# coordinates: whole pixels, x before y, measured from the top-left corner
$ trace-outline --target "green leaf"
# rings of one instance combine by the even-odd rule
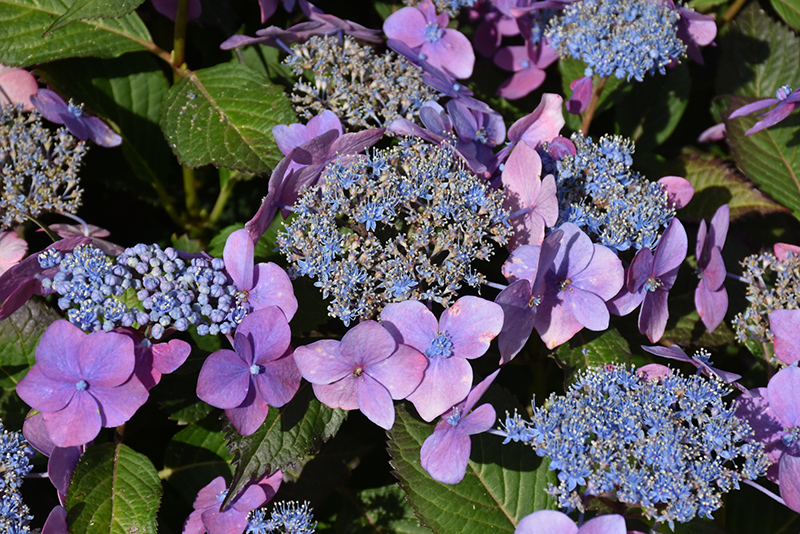
[[[790,30],[783,25],[773,20],[754,2],[742,11],[730,25],[730,30],[719,40],[720,62],[716,83],[717,94],[724,95],[731,94],[742,96],[765,98],[773,98],[777,90],[784,85],[789,84],[794,88],[800,85],[800,39]]]
[[[661,343],[668,341],[684,348],[691,346],[706,347],[718,347],[735,344],[735,334],[725,320],[710,334],[701,320],[697,311],[693,310],[678,317],[677,322],[670,321],[662,337]],[[683,295],[670,301],[670,308],[673,313],[678,309],[687,307],[681,306],[682,302],[688,304],[693,308],[693,295]]]
[[[123,139],[121,147],[124,155],[134,173],[145,182],[153,184],[166,183],[178,170],[175,160],[162,134],[159,122],[162,103],[169,89],[168,82],[156,59],[146,54],[134,54],[121,59],[74,59],[59,61],[40,66],[38,70],[45,81],[63,95],[86,104],[87,110],[108,119],[116,124]]]
[[[288,99],[280,88],[271,84],[266,76],[246,66],[237,64],[224,64],[193,72],[172,87],[162,108],[161,126],[179,161],[186,166],[195,167],[210,164],[247,172],[266,173],[282,158],[272,135],[272,128],[277,125],[294,122],[295,117]]]
[[[613,76],[608,78],[599,98],[595,114],[596,115],[608,109],[613,105],[629,94],[631,88],[631,84]],[[562,79],[562,88],[565,101],[571,96],[573,91],[569,87],[571,82],[579,78],[584,77],[584,72],[586,67],[586,63],[578,59],[563,57],[558,64]],[[564,116],[567,127],[573,131],[578,131],[581,127],[582,116],[569,113],[564,110]],[[598,83],[595,78],[594,83]]]
[[[422,525],[420,521],[414,514],[413,509],[405,498],[405,494],[399,486],[393,485],[358,492],[352,502],[348,501],[346,507],[338,514],[335,526],[336,534],[373,534],[377,532],[383,532],[397,534],[430,534],[431,530]]]
[[[203,245],[200,240],[192,238],[187,234],[182,234],[180,237],[176,234],[172,234],[171,239],[171,243],[172,247],[178,250],[190,253],[200,253],[203,249]]]
[[[791,210],[794,216],[800,219],[800,145],[796,141],[796,133],[800,127],[800,115],[795,114],[776,125],[749,136],[744,133],[755,124],[757,117],[747,116],[731,120],[726,119],[726,136],[737,165],[746,176],[774,199]],[[747,103],[742,98],[731,97],[731,107],[735,109]]]
[[[161,485],[157,472],[148,458],[123,444],[106,443],[88,448],[77,464],[68,490],[66,502],[68,530],[72,534],[96,534],[100,532],[111,534],[129,534],[133,532],[140,534],[157,533],[156,517],[162,493]]]
[[[796,0],[771,0],[771,4],[775,10],[785,22],[794,28],[800,31],[800,1]]]
[[[29,408],[15,393],[17,383],[24,377],[35,362],[35,350],[41,336],[48,326],[54,321],[62,317],[38,299],[31,299],[6,319],[0,322],[0,391],[0,418],[8,428],[20,429]]]
[[[632,363],[630,345],[614,327],[602,332],[593,332],[585,329],[581,331],[566,343],[558,347],[554,352],[554,356],[561,366],[566,368],[568,377],[577,370],[609,364],[627,364]]]
[[[629,104],[616,107],[616,116],[620,134],[633,139],[639,152],[649,151],[665,142],[673,132],[681,119],[687,106],[691,84],[688,66],[685,62],[661,75],[647,76],[643,82],[634,84]]]
[[[698,221],[702,219],[710,219],[721,205],[728,204],[730,208],[730,216],[733,220],[745,215],[757,213],[762,215],[787,210],[779,204],[764,195],[742,176],[740,172],[722,160],[711,155],[691,154],[682,159],[685,169],[684,177],[696,188],[694,196],[688,205],[680,210],[680,219],[684,221]]]
[[[196,424],[191,424],[173,436],[164,452],[164,469],[158,474],[166,481],[185,499],[187,504],[191,504],[199,490],[218,476],[223,476],[228,480],[233,473],[223,434],[220,430],[221,425],[217,416],[212,416],[204,419]]]
[[[120,18],[77,22],[57,32],[42,35],[55,18],[64,15],[70,7],[65,0],[0,0],[0,63],[13,66],[26,66],[65,58],[94,56],[106,58],[115,57],[127,52],[147,49],[153,47],[151,37],[146,27],[134,12]]]
[[[513,533],[520,519],[536,510],[555,508],[554,501],[544,491],[550,483],[556,483],[556,474],[548,469],[549,463],[538,458],[531,448],[520,443],[503,444],[500,437],[484,433],[472,437],[472,449],[465,477],[459,484],[449,485],[434,481],[422,467],[420,461],[420,448],[433,429],[433,425],[425,423],[409,412],[404,403],[396,406],[396,420],[390,432],[389,451],[400,486],[406,493],[414,509],[425,525],[436,533],[471,532],[504,532]]]
[[[729,0],[693,0],[689,2],[688,6],[692,9],[699,12],[704,12],[710,8],[727,3]]]
[[[47,29],[46,33],[50,33],[78,20],[109,18],[119,18],[132,12],[145,1],[143,0],[75,0],[64,15],[60,17]]]
[[[233,457],[235,472],[226,501],[225,506],[253,479],[289,466],[306,454],[316,452],[320,445],[335,435],[348,413],[343,410],[330,408],[317,401],[309,384],[304,383],[291,402],[280,408],[270,407],[266,420],[256,432],[248,436],[241,436],[228,424],[226,434],[228,448]]]

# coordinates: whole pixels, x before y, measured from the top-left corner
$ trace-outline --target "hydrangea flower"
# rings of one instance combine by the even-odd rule
[[[431,0],[426,0],[417,6],[404,7],[392,14],[384,21],[383,30],[388,38],[400,41],[420,54],[424,55],[423,59],[435,67],[446,69],[457,78],[468,78],[472,74],[475,58],[471,44],[465,36],[456,30],[448,29],[449,18],[446,13],[436,14],[436,10]]]
[[[75,105],[72,101],[68,104],[56,93],[47,89],[40,89],[35,95],[31,96],[31,100],[36,108],[43,117],[56,124],[63,124],[76,137],[82,140],[90,139],[100,146],[108,147],[119,146],[122,142],[122,138],[111,130],[104,122],[97,118],[84,113],[82,105]]]
[[[329,407],[349,410],[358,409],[375,424],[387,430],[393,426],[395,414],[392,399],[399,400],[407,397],[420,383],[427,363],[425,357],[413,347],[403,344],[398,344],[388,330],[375,321],[364,321],[349,330],[340,341],[324,340],[299,348],[295,351],[295,359],[303,377],[312,383],[316,397]]]
[[[440,320],[421,302],[411,300],[387,305],[381,313],[381,321],[399,343],[409,345],[418,351],[425,354],[428,364],[421,383],[408,397],[424,420],[429,422],[464,399],[469,393],[473,377],[472,368],[467,360],[480,357],[487,351],[492,339],[497,336],[503,326],[503,311],[498,304],[474,296],[466,296],[459,299],[442,313]]]
[[[557,60],[559,56],[557,51],[547,46],[542,47],[536,57],[532,57],[530,46],[509,46],[500,49],[494,56],[494,62],[498,67],[514,72],[513,76],[502,83],[497,92],[499,96],[511,100],[523,98],[536,89],[544,82],[546,76],[545,69]]]
[[[23,111],[30,111],[34,109],[30,99],[31,95],[35,94],[38,89],[38,85],[33,75],[26,70],[7,66],[0,64],[0,108],[10,104],[21,104]]]
[[[563,512],[552,510],[540,510],[524,517],[519,523],[513,534],[627,534],[625,519],[621,515],[615,514],[602,515],[589,520],[580,527]]]
[[[623,285],[624,272],[621,262],[611,250],[602,245],[592,243],[589,237],[573,224],[565,223],[559,229],[564,232],[553,261],[549,266],[544,277],[545,286],[536,316],[535,327],[547,347],[551,349],[565,342],[584,327],[597,331],[608,329],[609,314],[606,302],[616,295]]]
[[[133,340],[121,334],[101,331],[87,335],[66,320],[58,320],[50,325],[44,333],[36,349],[36,363],[17,385],[17,393],[29,405],[42,413],[44,425],[50,438],[56,446],[65,447],[82,445],[94,439],[102,427],[116,427],[126,422],[147,399],[148,392],[134,374],[135,360]]]
[[[544,143],[548,143],[558,135],[565,123],[562,110],[563,98],[557,94],[546,93],[542,95],[540,103],[534,111],[516,121],[508,130],[508,138],[511,143],[517,143],[523,141],[533,148],[538,148]]]
[[[270,306],[249,313],[237,328],[233,340],[234,350],[224,349],[212,353],[203,364],[198,377],[197,394],[200,399],[215,407],[222,408],[238,432],[243,435],[250,435],[259,428],[266,418],[270,406],[280,407],[290,401],[299,388],[300,376],[290,344],[291,333],[285,314],[278,307]]]
[[[704,324],[709,332],[713,332],[724,318],[728,305],[728,296],[723,284],[727,273],[721,253],[722,248],[725,242],[729,224],[729,208],[727,203],[718,209],[712,219],[710,226],[706,226],[705,220],[701,221],[698,233],[696,252],[700,281],[695,292],[695,306]]]
[[[149,390],[159,383],[163,374],[170,374],[179,368],[187,359],[191,351],[191,344],[179,339],[173,339],[168,342],[152,343],[148,338],[140,339],[138,335],[130,333],[135,345],[136,362],[135,373],[144,386]],[[128,333],[123,330],[119,333]]]
[[[489,404],[484,404],[472,410],[474,406],[483,395],[499,373],[498,369],[474,387],[463,401],[453,407],[436,426],[433,433],[425,440],[420,451],[421,465],[436,481],[448,484],[456,484],[464,478],[471,450],[471,435],[488,431],[496,421],[495,409]]]
[[[593,94],[593,82],[591,76],[585,76],[574,80],[570,84],[570,88],[573,92],[566,105],[567,110],[573,114],[580,114],[585,110],[589,103]]]
[[[800,358],[800,310],[796,309],[782,309],[773,311],[768,315],[770,328],[773,334],[774,351],[775,357],[783,363],[789,365],[796,363]]]
[[[12,267],[20,262],[25,255],[28,246],[26,241],[19,238],[16,232],[10,231],[6,232],[0,232],[0,276]]]
[[[745,132],[745,135],[751,135],[774,125],[788,117],[795,108],[800,99],[800,87],[796,90],[792,91],[790,86],[786,85],[777,90],[775,98],[764,99],[742,106],[731,113],[728,118],[729,120],[751,114],[777,104],[772,110],[763,113],[759,115],[761,118],[755,125]]]
[[[690,363],[697,368],[699,372],[710,378],[716,376],[725,382],[730,384],[735,382],[741,378],[741,375],[730,372],[711,366],[710,354],[703,349],[699,350],[693,356],[689,356],[677,345],[671,345],[669,346],[642,346],[642,349],[653,354],[666,358]]]
[[[259,480],[247,486],[245,490],[236,497],[224,511],[221,507],[228,493],[228,489],[223,477],[219,476],[199,491],[193,505],[194,510],[189,516],[184,524],[182,534],[241,534],[248,525],[248,513],[262,506],[273,498],[280,486],[283,478],[281,470],[269,475],[265,475]]]
[[[268,519],[266,517],[266,511],[262,509],[255,510],[248,516],[248,524],[244,534],[314,534],[317,524],[313,519],[313,511],[308,502],[300,503],[293,501],[276,503]]]

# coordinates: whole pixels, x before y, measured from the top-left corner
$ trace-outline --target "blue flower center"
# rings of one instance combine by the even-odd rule
[[[439,357],[440,358],[448,358],[453,354],[452,346],[453,346],[448,333],[444,332],[439,332],[436,338],[432,340],[430,347],[426,350],[425,355],[430,359]]]
[[[261,369],[259,365],[255,364],[254,364],[250,366],[249,370],[252,375],[256,375],[260,373],[261,373]]]
[[[228,493],[228,489],[225,489],[216,496],[217,501],[221,503],[222,502],[223,502],[226,497]]]
[[[88,389],[89,385],[85,380],[81,379],[76,384],[76,389],[79,391],[83,391],[87,389]]]
[[[781,437],[781,441],[784,446],[789,447],[791,444],[800,440],[800,427],[794,427],[792,428],[784,428],[784,431],[787,433]]]
[[[789,95],[792,91],[791,86],[787,85],[784,85],[776,91],[776,98],[780,100],[785,100]]]
[[[650,277],[647,281],[644,286],[647,291],[652,292],[656,291],[660,287],[664,285],[659,278],[655,277]]]
[[[452,426],[457,426],[461,418],[460,410],[456,407],[454,407],[449,415],[444,420]]]
[[[76,117],[81,117],[82,113],[83,113],[83,109],[81,105],[75,105],[71,100],[68,105],[68,112],[75,116]]]
[[[428,41],[432,43],[437,41],[443,36],[443,31],[439,28],[437,23],[431,22],[426,26],[425,31],[425,36]]]
[[[526,69],[530,67],[531,65],[531,63],[527,60],[523,60],[521,63],[521,67],[524,69]]]

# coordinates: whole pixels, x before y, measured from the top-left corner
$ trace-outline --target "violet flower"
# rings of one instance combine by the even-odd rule
[[[199,374],[196,393],[200,399],[215,407],[222,408],[238,432],[243,435],[250,435],[258,429],[266,418],[270,406],[281,407],[292,399],[299,387],[301,379],[290,344],[291,332],[285,315],[278,307],[270,306],[255,311],[247,315],[237,327],[233,340],[234,350],[222,349],[211,354],[204,363]]]
[[[42,413],[44,425],[51,440],[58,448],[82,445],[94,439],[102,427],[116,427],[126,422],[147,399],[147,390],[134,375],[135,359],[133,342],[128,337],[118,333],[99,331],[87,335],[68,321],[58,320],[51,324],[44,333],[36,349],[36,363],[17,385],[17,393],[29,405]]]
[[[266,475],[256,482],[249,485],[241,494],[236,497],[224,511],[221,508],[229,490],[222,476],[217,477],[199,491],[193,505],[194,511],[188,516],[181,534],[238,534],[243,533],[247,525],[247,517],[250,512],[262,506],[271,500],[277,492],[282,482],[283,475],[280,470],[270,475]]]
[[[68,105],[57,93],[47,89],[41,89],[30,97],[32,103],[43,117],[56,124],[63,124],[73,135],[81,140],[90,139],[100,146],[108,147],[119,146],[122,142],[122,138],[111,130],[104,122],[97,118],[84,113],[82,105],[74,105],[71,100]]]
[[[0,276],[6,272],[12,267],[18,264],[22,259],[27,251],[28,246],[26,241],[18,237],[17,233],[12,231],[0,232]]]
[[[776,243],[773,247],[774,254],[779,260],[783,261],[787,259],[788,254],[792,254],[796,257],[800,257],[800,246],[783,243]]]
[[[536,150],[545,143],[549,143],[558,136],[565,123],[562,111],[563,98],[558,94],[543,93],[540,103],[534,111],[516,121],[508,130],[507,136],[510,144],[501,150],[497,156],[499,161],[504,161],[510,152],[517,143],[523,141]]]
[[[66,521],[67,517],[66,510],[63,505],[57,505],[50,512],[41,530],[41,534],[68,534],[68,530]]]
[[[473,388],[465,400],[453,407],[436,426],[433,433],[424,442],[420,451],[421,465],[435,481],[448,484],[456,484],[464,478],[471,450],[471,435],[481,433],[491,429],[496,422],[496,412],[490,404],[484,404],[473,410],[475,405],[485,392],[499,373],[499,368]]]
[[[751,135],[774,125],[788,117],[794,109],[800,100],[800,88],[794,91],[792,91],[790,86],[786,85],[776,90],[776,98],[769,98],[756,101],[741,107],[731,113],[728,118],[729,120],[751,114],[755,112],[777,104],[772,110],[758,115],[762,117],[755,125],[745,132],[745,135]]]
[[[725,138],[726,131],[726,127],[725,123],[720,123],[712,126],[703,131],[698,137],[697,142],[702,143],[706,143],[720,141]]]
[[[348,331],[340,341],[322,340],[296,350],[295,359],[303,377],[312,383],[317,400],[330,407],[348,410],[359,409],[370,421],[387,430],[393,426],[395,414],[392,399],[399,400],[407,397],[420,383],[427,363],[425,357],[412,346],[397,343],[388,330],[375,321],[364,321]]]
[[[696,248],[696,256],[698,265],[700,281],[695,292],[695,306],[704,324],[709,332],[713,332],[724,318],[728,305],[728,296],[723,284],[726,276],[726,269],[722,258],[721,251],[724,245],[729,225],[729,208],[727,204],[720,207],[716,212],[708,229],[704,220],[700,223]]]
[[[287,13],[291,13],[293,11],[295,4],[295,0],[258,0],[261,13],[261,24],[265,23],[276,11],[279,3],[282,3],[284,9]]]
[[[427,368],[420,384],[407,398],[413,403],[422,418],[429,422],[465,398],[469,392],[473,377],[472,368],[467,360],[477,358],[486,352],[492,339],[497,336],[503,326],[503,311],[498,304],[473,296],[466,296],[459,299],[442,313],[440,320],[421,302],[411,300],[387,305],[381,313],[381,322],[398,342],[411,346],[427,357]]]
[[[514,147],[502,171],[502,182],[505,195],[504,207],[510,211],[509,215],[514,231],[508,246],[511,251],[523,245],[540,245],[544,239],[544,228],[554,226],[558,218],[558,201],[556,197],[556,187],[554,175],[550,174],[541,179],[542,163],[539,155],[536,150],[526,143],[520,143]]]
[[[239,229],[230,234],[226,242],[223,252],[225,266],[232,279],[234,284],[244,295],[249,306],[248,313],[271,306],[276,306],[285,314],[287,322],[291,320],[298,308],[297,300],[294,294],[290,278],[283,268],[271,262],[253,265],[254,260],[255,246],[250,234],[246,229]]]
[[[81,221],[81,224],[52,224],[47,227],[62,238],[77,237],[88,237],[92,246],[100,249],[108,255],[112,257],[116,257],[124,252],[125,248],[112,242],[101,238],[110,236],[110,231],[92,224],[87,224]],[[44,231],[40,229],[36,231]]]
[[[450,19],[446,13],[436,14],[436,10],[431,0],[426,0],[416,6],[404,7],[392,14],[384,21],[383,30],[388,39],[399,40],[425,57],[421,57],[436,68],[445,68],[457,78],[467,78],[471,76],[475,60],[473,49],[468,39],[458,31],[447,28]]]
[[[65,505],[67,491],[75,466],[85,450],[86,446],[57,447],[48,436],[44,423],[42,414],[31,411],[34,415],[29,414],[23,425],[23,433],[29,444],[42,454],[49,457],[47,469],[48,477],[55,488],[61,505]]]
[[[26,70],[13,67],[8,67],[0,64],[0,108],[10,104],[21,104],[24,111],[31,111],[34,109],[30,97],[36,93],[39,88],[35,78],[31,73]]]
[[[785,364],[790,365],[796,363],[800,358],[800,310],[796,309],[783,309],[772,311],[769,315],[770,330],[773,332],[774,353],[777,358]]]
[[[688,239],[684,228],[677,218],[673,218],[659,240],[655,254],[645,247],[638,251],[627,270],[625,287],[609,303],[609,307],[613,313],[625,316],[641,304],[638,324],[640,332],[646,335],[651,342],[657,342],[663,335],[669,315],[667,301],[669,291],[674,284],[679,267],[686,257],[688,246]]]
[[[492,148],[505,141],[505,124],[501,115],[495,111],[482,111],[472,109],[457,99],[452,99],[447,104],[447,108],[458,138],[457,148],[460,154],[464,155],[470,160],[475,160],[485,167],[488,172],[493,172],[499,164]]]
[[[498,67],[514,72],[511,78],[503,82],[497,91],[497,95],[510,100],[523,98],[539,87],[544,82],[546,75],[544,70],[558,59],[559,55],[557,51],[547,46],[542,46],[536,58],[532,57],[531,50],[528,46],[510,46],[499,49],[494,57],[494,62]]]
[[[588,521],[579,528],[570,517],[561,512],[553,510],[541,510],[524,517],[515,529],[514,534],[627,534],[625,519],[621,515],[615,514],[600,515]]]
[[[544,289],[535,322],[535,327],[548,348],[552,349],[568,340],[584,327],[597,332],[608,328],[609,314],[606,302],[616,295],[623,285],[624,270],[620,261],[610,249],[601,245],[592,243],[590,238],[572,223],[565,223],[560,228],[564,233],[554,259],[544,276]]]
[[[695,191],[693,185],[689,181],[682,177],[676,176],[665,176],[656,181],[666,190],[668,197],[668,203],[676,209],[680,209],[687,205],[693,197]]]
[[[503,325],[498,337],[498,344],[503,364],[507,363],[519,353],[527,342],[534,327],[537,309],[542,299],[541,293],[544,289],[543,279],[557,252],[563,232],[556,231],[539,246],[533,245],[523,245],[513,251],[501,270],[510,283],[508,287],[502,290],[495,300],[503,309]]]
[[[725,382],[730,384],[735,382],[741,378],[741,375],[719,369],[711,366],[711,362],[708,353],[699,352],[690,357],[677,345],[674,344],[669,346],[641,346],[641,348],[650,353],[662,357],[674,360],[688,362],[695,366],[699,372],[710,378],[714,375]]]
[[[138,335],[132,332],[123,331],[119,332],[128,334],[134,342],[136,359],[135,373],[142,384],[149,390],[159,383],[163,374],[169,374],[177,370],[186,360],[191,352],[191,345],[183,340],[175,339],[165,342],[153,344],[149,338],[140,339]]]
[[[591,76],[586,76],[573,80],[570,84],[570,88],[573,92],[566,105],[567,111],[572,114],[580,114],[586,109],[591,99],[593,92],[593,84]]]

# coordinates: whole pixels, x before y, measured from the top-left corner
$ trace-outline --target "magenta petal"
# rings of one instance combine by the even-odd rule
[[[508,131],[508,139],[513,142],[524,141],[535,148],[544,142],[548,142],[557,136],[565,123],[562,111],[563,98],[557,94],[544,93],[542,96],[540,105],[531,113],[515,122]]]
[[[689,181],[682,177],[676,176],[665,176],[658,180],[658,183],[662,185],[667,192],[668,196],[668,203],[674,205],[675,209],[680,209],[687,205],[694,195],[694,187]]]
[[[427,22],[422,12],[415,7],[405,7],[400,9],[388,17],[384,22],[383,27],[383,31],[387,38],[399,40],[410,47],[415,47],[420,46],[427,41],[425,35],[425,30]]]
[[[40,371],[46,376],[54,380],[67,381],[75,383],[82,377],[76,353],[86,334],[77,327],[65,320],[57,320],[47,327],[36,348],[36,360],[40,367]]]
[[[800,513],[800,458],[789,454],[782,454],[779,466],[780,488],[780,494],[787,506],[794,511]]]
[[[784,426],[789,428],[800,426],[800,403],[797,402],[796,395],[800,388],[800,368],[793,366],[788,366],[781,370],[772,377],[767,387],[767,397],[771,410]]]
[[[447,422],[440,427],[438,424],[433,434],[426,439],[420,450],[421,465],[435,481],[448,484],[455,484],[461,481],[464,477],[468,463],[471,447],[470,436],[458,434]]]
[[[574,521],[565,514],[561,512],[552,510],[541,510],[524,517],[519,523],[514,534],[578,534],[578,528]]]
[[[247,525],[247,512],[241,512],[231,507],[223,512],[213,508],[204,511],[201,515],[203,525],[206,531],[212,534],[224,534],[243,533]]]
[[[496,303],[475,296],[466,296],[459,299],[442,313],[440,320],[440,330],[448,333],[453,344],[453,357],[457,357],[471,359],[479,357],[487,351],[491,342],[499,333],[503,325],[503,315],[502,308]]]
[[[224,409],[233,408],[241,404],[247,395],[250,385],[250,373],[247,364],[234,351],[223,349],[212,354],[207,358],[202,367],[198,377],[197,394],[200,399],[216,407]]]
[[[271,406],[281,407],[292,399],[299,388],[301,380],[301,375],[296,365],[290,348],[285,356],[264,365],[264,370],[255,377],[255,383],[262,398]]]
[[[364,321],[352,328],[343,336],[340,347],[341,354],[348,360],[361,367],[366,367],[385,359],[395,352],[397,343],[391,333],[376,321]]]
[[[94,439],[99,433],[101,426],[101,415],[96,401],[86,390],[77,393],[65,408],[57,412],[49,412],[43,413],[44,424],[48,434],[56,446],[63,447],[80,446]]]
[[[407,397],[414,405],[422,418],[428,423],[465,398],[469,393],[473,376],[472,369],[468,361],[459,357],[441,358],[440,357],[429,359],[429,364],[422,381],[415,391]]]
[[[239,229],[230,234],[226,242],[223,252],[223,257],[226,269],[232,278],[234,283],[240,290],[247,291],[253,288],[254,242],[246,229]]]
[[[29,72],[23,69],[13,69],[9,71],[0,71],[0,107],[10,104],[22,104],[24,111],[32,111],[34,108],[30,100],[31,95],[35,94],[38,89],[38,85],[33,75]]]
[[[790,253],[800,258],[800,248],[799,246],[783,243],[776,243],[773,248],[775,256],[780,260],[786,260],[789,253]]]
[[[725,204],[720,206],[713,217],[708,231],[709,235],[708,237],[710,241],[709,248],[715,246],[723,249],[729,227],[730,215],[730,209],[728,204]]]
[[[723,285],[727,273],[724,261],[721,255],[721,251],[719,247],[714,247],[709,251],[708,262],[702,270],[702,279],[710,291],[718,291]]]
[[[147,401],[148,391],[136,377],[132,377],[128,382],[120,386],[109,388],[89,387],[89,392],[96,400],[100,408],[102,427],[116,427],[128,421],[138,409]]]
[[[332,408],[340,408],[346,410],[353,410],[358,408],[356,379],[351,374],[338,381],[328,385],[313,384],[313,388],[315,395],[320,402]]]
[[[395,353],[387,359],[376,363],[368,367],[366,372],[389,390],[392,398],[396,400],[404,399],[416,389],[423,377],[428,364],[427,358],[419,351],[407,345],[399,344]]]
[[[511,77],[500,85],[497,91],[498,96],[511,100],[519,99],[526,96],[536,89],[539,88],[546,78],[546,71],[535,67],[530,67],[514,73]]]
[[[128,379],[133,372],[135,364],[134,344],[131,338],[118,333],[98,331],[85,336],[79,347],[77,358],[82,371],[82,377],[93,387],[109,388],[120,385]]]
[[[594,518],[588,521],[578,529],[578,534],[626,534],[627,531],[625,519],[619,514],[606,514]]]
[[[790,310],[789,309],[772,311],[769,315],[769,324],[774,336],[774,348],[775,356],[782,362],[788,365],[792,364],[800,359],[800,310]]]
[[[224,410],[227,416],[238,432],[242,435],[249,435],[255,432],[264,422],[268,413],[269,407],[257,392],[255,386],[248,391],[243,403],[236,407]]]
[[[578,114],[583,112],[587,107],[592,96],[593,90],[592,77],[584,77],[571,81],[570,88],[574,91],[566,105],[568,111],[573,114]]]
[[[423,353],[430,347],[431,342],[436,336],[440,326],[436,318],[425,305],[417,301],[404,301],[399,303],[392,303],[386,306],[381,313],[381,321],[389,332],[396,338],[397,342],[411,346]]]
[[[352,374],[355,368],[353,362],[343,356],[340,350],[341,342],[333,340],[321,340],[306,346],[298,347],[294,353],[294,360],[303,378],[314,384],[330,384]]]
[[[20,398],[33,408],[42,412],[55,412],[64,408],[71,400],[77,391],[76,386],[77,380],[68,382],[49,378],[41,370],[41,364],[36,364],[31,368],[23,379],[17,384],[16,391]]]
[[[726,290],[723,286],[717,291],[711,291],[706,284],[705,280],[701,280],[695,292],[695,306],[704,324],[709,332],[713,332],[716,328],[723,321],[728,305],[728,299]]]
[[[428,56],[427,61],[436,68],[445,68],[456,78],[463,79],[472,76],[475,60],[474,51],[468,38],[456,30],[450,29],[444,29],[442,38],[434,42],[423,41],[420,51]]]
[[[462,434],[469,435],[481,433],[491,429],[495,424],[497,420],[496,410],[489,404],[482,404],[458,422],[457,431]]]
[[[541,181],[540,177],[542,166],[541,159],[537,151],[525,143],[520,143],[515,146],[507,160],[502,171],[502,181],[507,199],[507,203],[515,209],[520,209],[532,207],[541,187]]]
[[[298,308],[297,300],[294,294],[292,283],[286,271],[274,262],[256,264],[253,274],[253,287],[248,294],[248,301],[256,310],[270,306],[276,306],[282,310],[286,317],[287,322],[291,320]]]
[[[357,400],[360,411],[371,421],[382,428],[388,430],[393,426],[395,415],[393,402],[389,391],[368,374],[364,373],[358,379],[357,396]]]
[[[166,343],[159,343],[152,346],[153,362],[153,367],[159,372],[163,374],[168,374],[173,372],[185,362],[191,351],[191,345],[183,340],[174,339]]]

